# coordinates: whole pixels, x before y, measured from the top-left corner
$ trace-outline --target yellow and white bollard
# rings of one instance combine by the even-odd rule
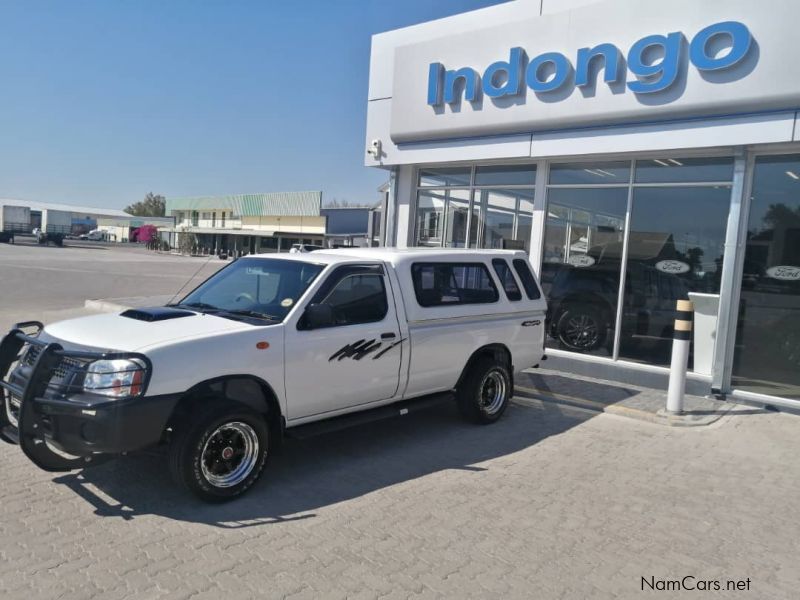
[[[666,407],[667,411],[674,414],[681,414],[683,410],[686,376],[692,333],[693,305],[690,300],[678,300],[676,319],[674,325],[674,331],[669,382]]]

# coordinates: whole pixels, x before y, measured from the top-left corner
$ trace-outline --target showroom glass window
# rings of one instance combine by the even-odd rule
[[[509,248],[529,250],[533,210],[533,202],[536,171],[535,164],[516,165],[485,165],[458,167],[424,167],[419,170],[416,212],[415,245],[457,248]]]
[[[732,379],[734,388],[759,393],[800,400],[800,155],[758,156],[755,162],[747,232]]]
[[[628,360],[664,366],[669,366],[676,304],[677,299],[702,299],[694,294],[708,294],[717,300],[719,296],[727,220],[730,204],[733,158],[676,158],[640,160],[636,161],[620,339],[619,357]],[[694,347],[693,358],[707,366],[703,369],[709,376],[713,353],[713,340],[709,340],[700,347]]]
[[[681,158],[677,157],[598,163],[551,165],[541,280],[550,305],[548,346],[656,365],[668,365],[676,300],[695,294],[719,295],[727,216],[729,212],[733,163],[731,158]],[[620,307],[620,285],[624,275],[625,286]],[[710,353],[713,344],[702,350]],[[623,263],[627,248],[627,263]]]
[[[541,278],[549,309],[547,346],[608,357],[612,357],[626,213],[631,175],[631,161],[613,162],[553,164],[550,168]]]

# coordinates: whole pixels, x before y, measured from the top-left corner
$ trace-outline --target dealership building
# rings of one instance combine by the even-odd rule
[[[759,3],[748,0],[606,0],[520,0],[372,36],[365,164],[387,170],[390,179],[384,219],[387,245],[525,249],[540,277],[551,310],[548,328],[548,364],[564,371],[666,388],[676,299],[692,298],[696,309],[688,390],[800,409],[800,61],[794,24],[800,22],[800,1],[782,0]]]

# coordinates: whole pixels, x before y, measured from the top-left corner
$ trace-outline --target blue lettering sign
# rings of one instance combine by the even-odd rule
[[[534,58],[530,63],[526,71],[526,83],[532,90],[538,93],[553,91],[565,84],[572,70],[572,66],[569,61],[563,54],[552,52],[542,54]],[[552,77],[547,80],[542,80],[540,76],[542,69],[548,65],[552,65],[553,72]]]
[[[500,61],[492,64],[485,71],[482,79],[483,83],[483,92],[489,97],[495,98],[509,95],[513,96],[519,94],[524,72],[524,63],[526,59],[525,51],[520,47],[511,48],[509,62]]]
[[[700,31],[693,39],[690,46],[690,60],[699,70],[717,70],[731,67],[743,59],[747,54],[751,45],[752,37],[747,27],[739,22],[730,21],[718,23],[707,27]],[[719,37],[729,38],[730,49],[726,56],[719,57],[708,56],[707,49],[709,41]]]
[[[448,71],[440,62],[429,64],[427,103],[432,106],[459,103],[462,99],[472,102],[479,101],[481,93],[492,99],[525,94],[528,87],[537,94],[547,94],[563,88],[569,83],[574,69],[574,85],[578,87],[593,87],[602,69],[605,84],[621,82],[635,94],[649,94],[668,90],[678,79],[685,64],[686,40],[682,32],[673,32],[666,35],[650,35],[640,39],[632,45],[627,54],[627,72],[624,67],[623,54],[614,44],[606,43],[579,49],[576,58],[575,67],[565,55],[557,52],[547,52],[528,59],[524,48],[516,47],[510,49],[508,61],[498,61],[488,66],[482,75],[470,66]],[[710,25],[697,33],[688,45],[689,62],[700,71],[717,71],[731,68],[739,63],[747,56],[752,45],[752,34],[745,25],[736,21],[726,21]],[[634,77],[628,78],[628,71]]]
[[[678,74],[681,49],[683,44],[683,34],[676,32],[666,36],[658,35],[648,36],[637,41],[631,48],[628,55],[628,69],[639,79],[627,82],[628,89],[636,93],[651,93],[665,90],[673,84]],[[645,58],[650,53],[657,53],[657,49],[661,49],[658,53],[664,55],[659,61],[651,64]]]
[[[476,101],[478,98],[480,82],[480,77],[477,72],[468,67],[453,71],[448,70],[444,72],[444,102],[450,104],[456,103],[460,97],[460,92],[455,88],[463,84],[464,92],[464,98],[469,101]]]
[[[577,56],[575,80],[576,86],[581,87],[591,85],[595,83],[591,76],[590,69],[594,60],[602,56],[604,65],[604,81],[607,83],[617,82],[622,76],[622,55],[618,48],[612,44],[608,43],[604,43],[592,48],[583,48],[578,50]]]

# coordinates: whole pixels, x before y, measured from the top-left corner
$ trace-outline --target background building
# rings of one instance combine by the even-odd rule
[[[367,247],[381,245],[380,238],[381,208],[365,207],[324,207],[321,212],[326,218],[326,246],[330,247],[349,246]]]
[[[157,227],[171,227],[174,219],[167,217],[139,217],[128,214],[122,210],[10,199],[0,199],[0,211],[5,207],[21,207],[26,209],[15,214],[26,215],[11,222],[3,222],[3,228],[21,234],[29,234],[34,229],[40,228],[43,232],[77,236],[95,230],[106,231],[105,240],[117,242],[129,242],[135,235],[135,230],[145,225],[153,225]]]
[[[172,247],[181,247],[181,235],[193,235],[193,245],[209,253],[246,254],[287,251],[296,243],[323,245],[327,222],[321,212],[322,192],[317,191],[302,192],[287,192],[182,198],[166,198],[166,214],[175,219],[175,226],[165,232]]]
[[[649,0],[521,0],[372,36],[365,164],[390,171],[386,219],[387,246],[524,247],[541,278],[550,305],[548,364],[564,370],[656,386],[666,386],[676,298],[694,299],[696,315],[689,389],[696,393],[730,394],[745,399],[800,408],[800,69],[794,25],[800,18],[800,2],[773,0],[768,6],[747,0],[676,0],[666,3]]]

